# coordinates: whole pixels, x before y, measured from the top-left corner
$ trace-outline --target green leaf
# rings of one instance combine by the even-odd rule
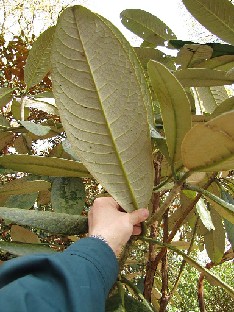
[[[214,110],[212,114],[212,118],[216,117],[223,113],[233,110],[234,110],[234,96],[230,98],[229,98],[224,101]]]
[[[151,143],[146,108],[150,107],[151,103],[144,74],[133,49],[118,30],[107,20],[80,6],[76,6],[66,9],[60,16],[55,33],[52,54],[53,72],[52,70],[53,91],[66,133],[72,147],[76,151],[78,156],[92,174],[115,199],[123,207],[128,211],[147,206],[152,193],[153,183],[153,171]]]
[[[51,195],[51,201],[53,210],[56,212],[80,215],[85,207],[85,199],[86,197],[84,184],[80,178],[55,178],[52,184]]]
[[[230,242],[232,246],[232,247],[234,251],[234,224],[225,219],[224,218],[224,223],[227,234],[228,239]],[[234,205],[234,200],[232,196],[227,192],[223,190],[222,189],[221,195],[223,200],[230,204]]]
[[[51,185],[49,182],[41,180],[33,181],[25,181],[25,179],[17,179],[7,183],[1,187],[0,188],[0,195],[6,196],[23,194],[27,194],[45,190],[49,189]]]
[[[210,31],[219,37],[223,40],[231,44],[234,44],[234,18],[233,20],[234,12],[234,8],[233,4],[229,1],[225,0],[183,0],[184,4],[188,10],[198,21]]]
[[[198,98],[200,107],[203,112],[209,113],[213,113],[213,111],[217,108],[220,103],[229,98],[226,89],[222,86],[217,86],[215,87],[197,87],[196,90],[196,94]]]
[[[208,172],[217,171],[224,171],[234,169],[234,125],[233,121],[234,117],[234,110],[223,114],[205,123],[195,125],[187,134],[182,143],[181,150],[184,167],[194,171],[204,171]]]
[[[163,59],[167,56],[164,53],[159,50],[152,48],[147,48],[135,47],[134,49],[142,65],[146,70],[147,68],[147,62],[148,64],[149,60],[153,60],[158,61],[162,63]]]
[[[214,225],[215,229],[213,230],[208,231],[204,236],[204,238],[206,250],[210,259],[213,263],[218,264],[221,260],[224,254],[225,250],[225,231],[223,226],[222,219],[218,213],[211,207],[210,213],[211,215],[212,221]]]
[[[234,55],[223,55],[221,56],[212,58],[212,59],[204,61],[205,62],[200,63],[197,67],[200,67],[214,69],[227,71],[234,67]]]
[[[51,129],[49,126],[44,126],[40,124],[37,124],[31,121],[20,121],[21,124],[30,132],[34,134],[39,136],[43,136],[47,134],[48,134]]]
[[[58,176],[69,177],[90,177],[90,174],[84,166],[84,165],[78,162],[54,157],[47,157],[24,155],[7,155],[0,157],[0,166],[17,171],[23,172],[27,172],[40,175],[51,176],[55,176],[60,177]]]
[[[123,308],[121,296],[118,294],[116,294],[107,299],[106,303],[106,307],[105,312],[148,312],[152,312],[153,310],[147,307],[141,302],[128,295],[125,292],[124,299],[124,308]]]
[[[5,148],[8,144],[13,143],[14,136],[15,135],[10,132],[0,132],[0,151]]]
[[[0,112],[0,128],[1,126],[4,127],[10,127],[10,123]]]
[[[34,204],[37,198],[38,194],[39,193],[36,192],[28,194],[13,195],[8,198],[5,202],[4,205],[5,207],[14,208],[26,209],[30,209]]]
[[[11,107],[11,111],[13,115],[13,117],[17,120],[21,120],[21,103],[16,100],[13,100],[12,103]],[[24,110],[24,119],[27,119],[29,117],[30,113],[30,112],[29,108],[25,107]]]
[[[211,69],[201,68],[186,68],[188,69],[183,69],[175,72],[175,76],[180,82],[184,87],[208,87],[212,86],[229,85],[233,83],[234,81],[234,75],[232,74],[228,74],[228,73],[224,71]]]
[[[0,88],[0,108],[1,108],[7,104],[12,100],[12,93],[14,90],[15,89],[7,88]]]
[[[164,42],[171,39],[176,39],[176,37],[172,30],[157,17],[145,11],[138,9],[129,9],[122,11],[120,15],[122,24],[131,31],[136,34],[143,39],[150,43],[157,45],[164,45]]]
[[[70,214],[49,212],[32,210],[23,210],[15,208],[8,208],[0,207],[0,215],[2,218],[7,219],[13,222],[21,225],[25,225],[41,229],[53,234],[75,235],[87,233],[88,229],[88,225],[87,218],[82,216],[68,215]]]
[[[54,253],[54,252],[48,245],[42,244],[21,243],[19,242],[10,242],[0,241],[0,250],[11,253],[12,254],[18,256],[24,256],[36,253],[42,253],[46,254],[50,253]]]
[[[219,213],[221,217],[226,219],[232,223],[233,225],[234,223],[234,205],[229,203],[228,203],[222,199],[206,190],[200,188],[196,186],[190,186],[192,185],[186,187],[192,190],[194,190],[203,194],[210,203],[211,203],[212,207],[213,208]]]
[[[210,211],[208,210],[206,205],[203,199],[201,197],[198,202],[196,206],[197,211],[201,220],[204,225],[208,230],[208,231],[215,230],[215,227],[213,223],[211,218]]]
[[[206,45],[196,44],[185,44],[180,50],[178,54],[177,53],[176,62],[178,64],[180,64],[180,69],[185,69],[189,67],[196,67],[205,60],[210,59],[212,55],[213,50],[210,46]]]
[[[191,127],[191,122],[190,103],[183,88],[174,76],[165,66],[159,63],[151,60],[148,64],[148,71],[154,91],[160,103],[160,107],[168,150],[172,163],[174,162],[181,161],[181,157],[180,146],[185,135]]]
[[[46,75],[51,69],[50,57],[51,49],[55,27],[55,26],[49,28],[41,34],[33,44],[28,56],[26,63],[24,72],[25,82],[27,85],[27,89],[29,89],[33,86],[39,83]]]

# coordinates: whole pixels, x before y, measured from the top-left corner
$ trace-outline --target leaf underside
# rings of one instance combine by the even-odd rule
[[[92,174],[106,189],[122,207],[129,211],[146,206],[152,193],[153,179],[152,154],[146,108],[149,104],[149,98],[145,79],[134,51],[122,35],[110,22],[80,6],[76,6],[64,10],[58,22],[54,38],[52,56],[53,72],[52,70],[53,90],[66,133],[73,149],[84,164]]]

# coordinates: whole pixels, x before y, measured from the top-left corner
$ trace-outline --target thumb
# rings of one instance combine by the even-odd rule
[[[136,210],[130,213],[129,212],[130,223],[133,225],[135,225],[144,221],[148,218],[149,214],[149,213],[148,209],[142,208],[137,210]]]

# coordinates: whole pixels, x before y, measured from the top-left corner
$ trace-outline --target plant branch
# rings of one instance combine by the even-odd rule
[[[168,266],[167,251],[166,251],[163,257],[162,262],[161,274],[162,276],[162,286],[161,290],[162,296],[160,302],[160,308],[159,312],[165,312],[168,302]],[[168,236],[168,210],[167,210],[164,215],[163,218],[164,223],[163,224],[163,241],[166,242],[167,242]]]
[[[202,273],[201,272],[198,280],[198,300],[200,312],[206,312],[205,306],[204,295],[204,274]]]

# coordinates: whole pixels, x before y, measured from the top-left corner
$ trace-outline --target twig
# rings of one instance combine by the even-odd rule
[[[204,274],[202,273],[200,273],[200,276],[198,280],[198,300],[200,312],[206,312],[205,306],[204,295]]]

